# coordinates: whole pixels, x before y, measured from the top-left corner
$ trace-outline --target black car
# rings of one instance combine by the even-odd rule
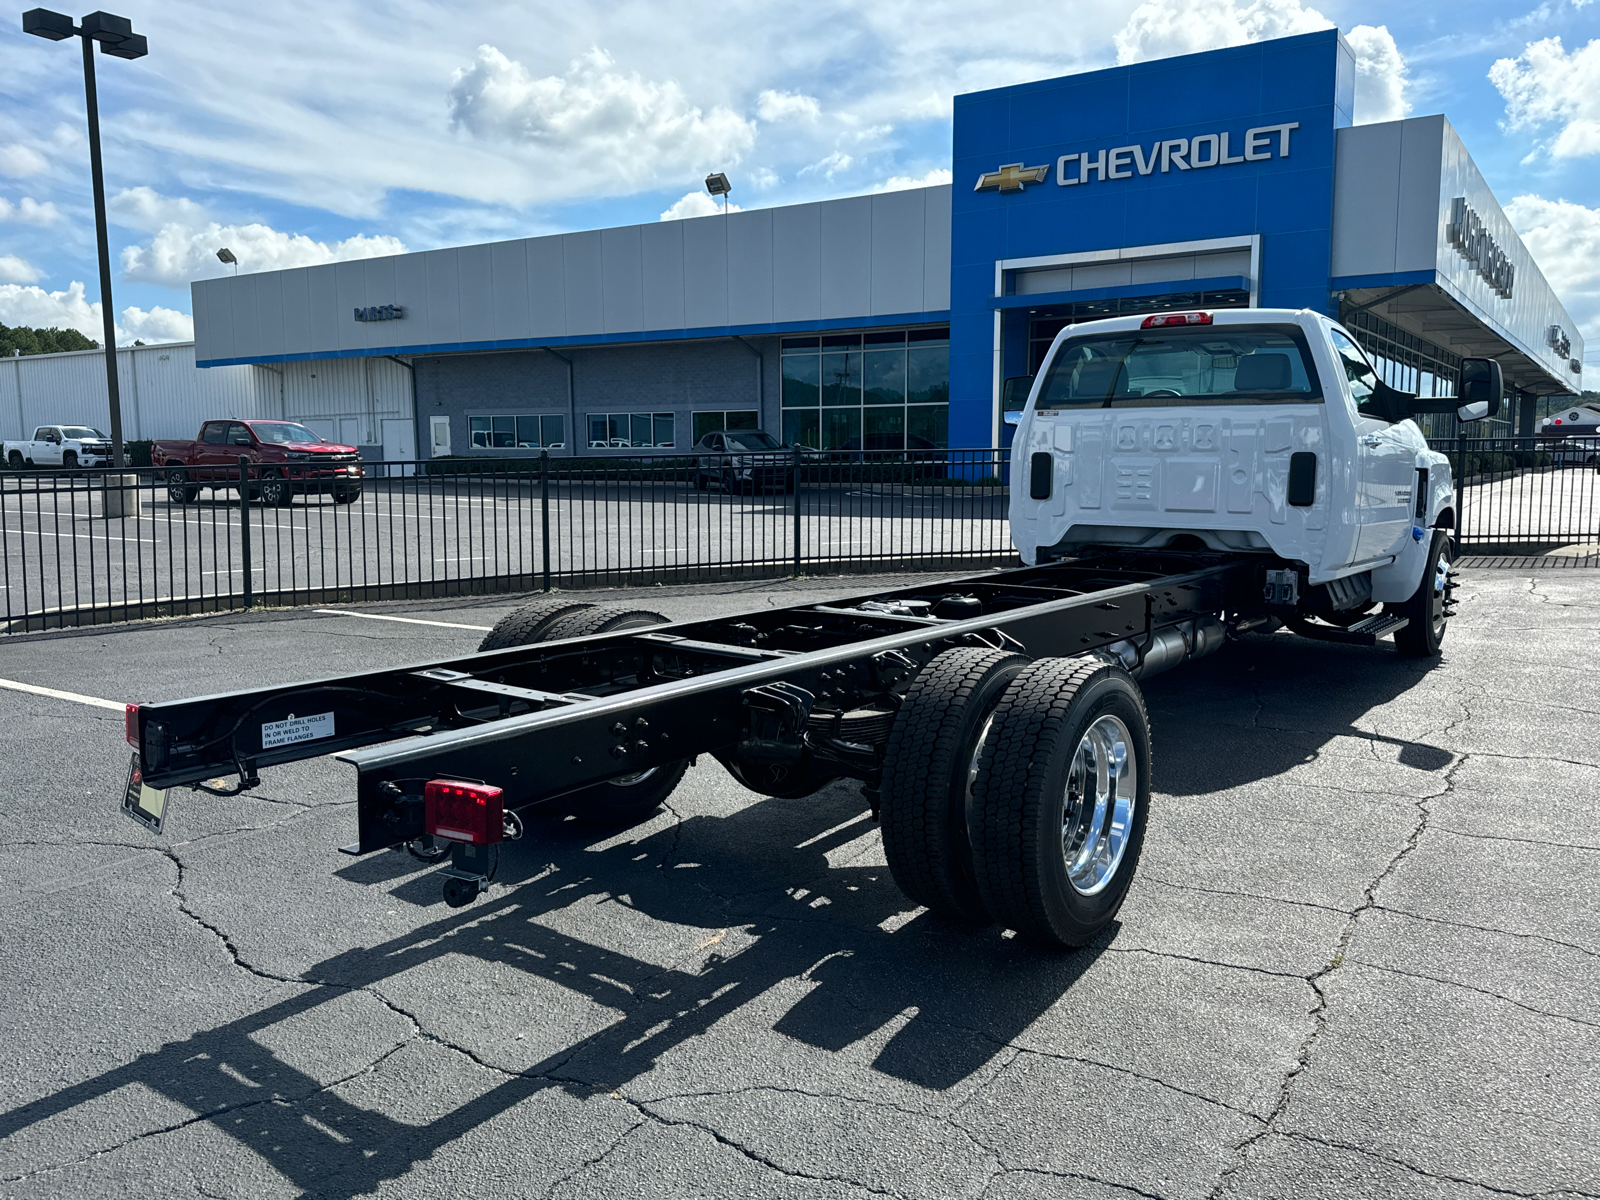
[[[791,449],[766,432],[759,430],[719,430],[705,434],[695,446],[694,481],[697,489],[706,490],[714,480],[727,492],[781,487],[787,492],[794,488],[793,455]]]

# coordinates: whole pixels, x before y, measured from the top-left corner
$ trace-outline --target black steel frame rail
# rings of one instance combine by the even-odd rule
[[[817,712],[845,711],[886,694],[935,654],[953,645],[1019,643],[1035,656],[1084,653],[1188,618],[1249,608],[1251,564],[1221,555],[1156,553],[1022,568],[811,604],[530,646],[300,684],[141,706],[136,717],[146,782],[164,788],[232,775],[253,783],[260,768],[334,752],[357,768],[362,853],[419,836],[421,784],[432,778],[481,780],[503,787],[508,810],[548,800],[605,780],[732,747],[742,735],[742,696],[750,689],[783,680],[815,695]],[[933,601],[951,593],[977,598],[983,615],[957,620],[874,612],[859,607],[866,602]],[[336,736],[263,749],[259,726],[331,712]]]

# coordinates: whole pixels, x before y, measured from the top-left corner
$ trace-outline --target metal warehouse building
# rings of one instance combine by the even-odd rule
[[[823,449],[998,445],[1003,379],[1032,372],[1062,325],[1112,314],[1226,306],[1306,307],[1337,316],[1353,329],[1394,385],[1430,393],[1449,388],[1461,356],[1497,356],[1520,401],[1509,416],[1530,433],[1534,398],[1578,391],[1583,340],[1443,116],[1353,127],[1354,57],[1334,30],[961,96],[954,103],[953,185],[202,281],[192,285],[199,367],[256,366],[274,372],[281,411],[376,455],[590,453],[685,449],[709,428],[757,426]]]

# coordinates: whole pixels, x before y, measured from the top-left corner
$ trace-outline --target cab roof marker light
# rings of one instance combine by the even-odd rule
[[[1187,312],[1158,314],[1145,318],[1141,325],[1141,329],[1146,329],[1175,326],[1202,325],[1210,325],[1214,322],[1209,312]]]

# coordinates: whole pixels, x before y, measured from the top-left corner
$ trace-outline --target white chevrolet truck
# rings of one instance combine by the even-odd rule
[[[1008,394],[1019,398],[1029,384],[1026,406],[1005,416],[1017,428],[1012,449],[1011,531],[1023,561],[1033,566],[1074,556],[1089,548],[1200,549],[1259,556],[1270,561],[1263,587],[1272,614],[1298,633],[1335,640],[1372,640],[1392,633],[1401,653],[1436,654],[1451,608],[1455,500],[1449,460],[1429,448],[1413,416],[1450,411],[1466,422],[1497,413],[1503,385],[1499,365],[1490,359],[1465,360],[1457,397],[1423,399],[1387,386],[1347,330],[1313,311],[1245,309],[1124,317],[1070,326],[1058,335],[1036,379],[1008,381]]]
[[[1449,410],[1470,421],[1497,411],[1503,382],[1494,361],[1466,360],[1456,397],[1424,400],[1386,386],[1346,330],[1312,312],[1244,310],[1163,314],[1082,324],[1059,334],[1037,379],[1013,381],[1018,429],[1012,452],[1011,525],[1020,567],[675,624],[651,611],[551,594],[503,617],[475,654],[334,678],[127,708],[126,735],[134,751],[121,809],[157,833],[169,816],[168,789],[185,786],[228,796],[259,785],[264,768],[332,752],[356,769],[353,856],[399,849],[440,866],[446,903],[471,905],[493,882],[502,844],[551,830],[566,816],[616,826],[643,822],[671,795],[696,755],[714,755],[737,782],[758,793],[798,800],[843,777],[862,781],[895,883],[915,902],[956,921],[995,921],[1046,947],[1085,946],[1109,928],[1133,878],[1153,801],[1149,715],[1139,687],[1146,677],[1218,650],[1232,635],[1284,625],[1306,636],[1369,646],[1390,635],[1405,654],[1436,654],[1450,613],[1453,493],[1447,460],[1428,449],[1412,415]]]
[[[31,440],[4,443],[3,450],[6,460],[12,469],[23,469],[30,466],[54,466],[69,470],[113,465],[112,440],[95,428],[78,425],[48,425],[36,428]]]

